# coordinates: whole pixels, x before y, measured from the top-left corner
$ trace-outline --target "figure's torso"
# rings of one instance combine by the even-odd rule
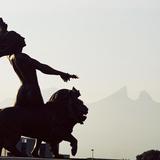
[[[25,84],[32,85],[38,85],[37,75],[36,72],[36,68],[34,68],[34,67],[31,63],[31,58],[25,54],[24,53],[20,53],[18,54],[13,54],[9,56],[9,60],[11,64],[12,65],[14,70],[18,76],[23,85]]]
[[[13,54],[9,56],[9,60],[14,70],[18,76],[22,84],[18,91],[16,100],[15,105],[16,106],[39,107],[44,104],[40,89],[38,83],[36,71],[36,69],[32,63],[32,58],[31,58],[27,55],[23,53],[18,53],[20,54]]]

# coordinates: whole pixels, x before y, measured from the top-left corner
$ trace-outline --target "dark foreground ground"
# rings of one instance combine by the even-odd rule
[[[69,160],[67,159],[61,159],[47,158],[38,158],[24,157],[0,157],[0,160]],[[74,159],[70,158],[70,160],[122,160],[120,159],[103,159],[93,158],[95,159],[89,158],[72,158]]]

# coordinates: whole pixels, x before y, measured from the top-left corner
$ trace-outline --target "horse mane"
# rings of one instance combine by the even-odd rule
[[[70,119],[74,120],[75,122],[83,124],[84,119],[85,120],[84,116],[80,112],[84,112],[82,110],[80,111],[80,108],[85,106],[86,107],[83,103],[83,101],[78,98],[80,95],[80,94],[79,90],[78,90],[73,87],[72,90],[67,89],[63,89],[59,90],[52,95],[49,100],[46,104],[51,110],[53,109],[55,113],[55,115],[63,118],[64,120],[64,117],[68,117]]]
[[[61,89],[55,92],[49,99],[46,104],[47,106],[54,107],[54,109],[60,109],[62,106],[62,108],[67,105],[69,104],[69,100],[75,99],[79,97],[80,95],[80,94],[79,90],[76,90],[73,86],[72,90],[66,89]]]

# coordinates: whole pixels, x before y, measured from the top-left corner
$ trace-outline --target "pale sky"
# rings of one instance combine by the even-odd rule
[[[42,89],[53,88],[70,88],[74,86],[81,91],[83,99],[87,102],[93,102],[108,96],[123,87],[127,85],[129,97],[136,99],[142,90],[146,90],[152,97],[156,101],[160,102],[160,44],[160,0],[28,0],[24,1],[20,0],[1,0],[0,7],[0,15],[8,24],[8,28],[17,32],[26,38],[27,45],[23,51],[41,62],[49,65],[56,69],[76,74],[81,78],[78,80],[73,80],[67,83],[63,82],[58,76],[44,75],[38,71],[39,83]],[[15,97],[17,91],[20,83],[6,57],[0,59],[0,89],[0,102],[10,97]]]
[[[65,83],[55,76],[49,76],[38,73],[40,85],[42,89],[49,88],[70,88],[74,86],[81,90],[83,98],[87,101],[92,102],[107,96],[124,86],[128,86],[128,93],[131,98],[137,98],[141,90],[146,90],[156,100],[160,102],[160,87],[159,83],[160,79],[159,72],[160,67],[159,60],[160,45],[159,44],[160,34],[159,30],[160,24],[160,2],[156,0],[79,0],[29,0],[25,1],[17,0],[4,0],[0,6],[0,14],[8,24],[10,30],[15,30],[26,38],[27,45],[24,50],[26,53],[44,63],[50,64],[53,68],[76,74],[81,78],[79,80],[75,80]],[[0,62],[1,84],[0,100],[15,96],[20,83],[9,64],[7,59],[2,57]]]

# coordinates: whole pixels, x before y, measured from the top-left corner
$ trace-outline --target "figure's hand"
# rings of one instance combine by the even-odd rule
[[[79,77],[76,75],[70,75],[70,78],[78,79]]]
[[[72,78],[78,79],[77,78],[79,77],[76,75],[71,75],[67,73],[64,73],[60,75],[61,77],[64,81],[65,82],[69,81],[71,77]]]

